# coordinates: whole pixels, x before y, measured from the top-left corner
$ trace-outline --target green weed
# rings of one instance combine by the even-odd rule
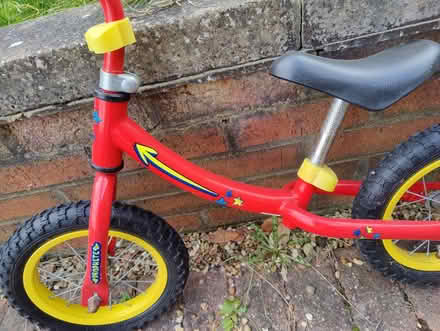
[[[239,319],[240,316],[247,312],[247,307],[241,303],[239,298],[234,297],[229,299],[226,299],[221,307],[220,314],[222,318],[222,326],[225,331],[230,331],[238,325]]]
[[[122,293],[120,298],[119,303],[123,303],[131,299],[131,296],[127,293]]]
[[[279,221],[277,217],[272,217],[272,231],[267,233],[262,230],[260,226],[254,225],[251,226],[253,232],[251,235],[258,245],[254,253],[250,257],[248,263],[255,265],[259,265],[263,264],[271,271],[276,271],[289,266],[293,263],[299,263],[304,264],[306,263],[303,257],[299,255],[294,257],[292,255],[291,247],[298,244],[302,246],[310,240],[306,238],[297,238],[294,240],[289,240],[289,232],[280,234],[279,229]]]

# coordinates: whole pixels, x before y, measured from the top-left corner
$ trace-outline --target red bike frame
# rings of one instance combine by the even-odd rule
[[[88,299],[96,293],[101,299],[101,306],[108,303],[108,284],[106,274],[107,255],[114,243],[109,242],[108,235],[112,204],[115,198],[117,181],[116,172],[122,166],[122,154],[126,153],[159,176],[184,190],[224,207],[236,208],[250,212],[277,215],[281,217],[284,225],[292,229],[297,227],[324,236],[344,238],[440,240],[440,222],[402,221],[385,222],[381,220],[361,219],[334,219],[318,216],[306,211],[313,194],[326,194],[355,196],[359,190],[360,182],[354,181],[340,181],[333,192],[325,192],[300,179],[291,182],[281,189],[264,188],[234,181],[207,171],[187,161],[159,142],[127,116],[128,101],[113,102],[97,97],[95,101],[94,128],[95,139],[93,144],[92,161],[96,172],[92,193],[88,244],[89,250],[86,275],[91,275],[92,271],[101,273],[100,282],[94,283],[91,277],[85,277],[82,292],[82,304],[87,306]],[[116,74],[123,72],[124,60],[124,48],[104,55],[103,71]],[[101,0],[107,22],[123,19],[124,15],[122,6],[119,0]],[[92,252],[97,243],[101,250],[100,262],[97,270],[97,265],[92,265]],[[419,194],[424,192],[424,186],[416,183],[411,189]],[[429,189],[440,189],[440,182],[426,183]],[[403,200],[413,201],[410,195],[404,195]]]

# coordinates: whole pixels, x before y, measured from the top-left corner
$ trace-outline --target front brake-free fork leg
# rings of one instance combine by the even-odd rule
[[[89,228],[87,252],[87,262],[86,272],[82,289],[81,304],[87,307],[90,313],[96,312],[99,306],[108,305],[109,291],[109,286],[107,276],[107,260],[109,239],[108,235],[113,201],[115,196],[117,175],[97,172],[94,180],[89,221]]]

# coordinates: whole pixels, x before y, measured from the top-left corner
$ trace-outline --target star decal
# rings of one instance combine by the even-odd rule
[[[96,111],[94,111],[93,114],[93,119],[98,125],[101,121],[102,123],[102,120],[99,116],[98,112]]]
[[[234,198],[233,205],[242,206],[243,204],[243,199],[242,201],[240,197],[236,197],[238,198]]]
[[[222,206],[226,206],[227,204],[227,203],[224,198],[219,198],[221,199],[216,200],[216,203]]]

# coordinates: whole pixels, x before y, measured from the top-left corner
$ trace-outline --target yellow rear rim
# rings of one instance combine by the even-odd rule
[[[87,236],[88,230],[80,230],[60,235],[51,239],[36,250],[25,264],[23,275],[23,280],[24,288],[29,298],[40,310],[57,319],[74,324],[87,325],[102,325],[111,324],[124,321],[132,318],[144,312],[153,306],[159,299],[164,292],[167,284],[168,274],[165,261],[156,249],[140,238],[133,235],[122,232],[110,230],[109,236],[126,240],[136,244],[150,254],[157,265],[157,273],[154,281],[143,293],[122,303],[115,304],[111,306],[100,307],[96,313],[88,313],[87,308],[77,304],[70,304],[65,300],[59,297],[53,297],[53,293],[41,282],[38,267],[41,257],[51,249],[64,242],[73,239]]]
[[[416,252],[412,254],[407,250],[400,247],[393,242],[393,240],[383,240],[383,245],[390,256],[399,263],[409,268],[424,271],[440,271],[440,259],[436,257],[436,253],[431,253],[427,255],[423,252]],[[438,160],[429,164],[410,177],[409,180],[404,183],[394,195],[386,207],[383,219],[388,221],[392,219],[392,214],[397,204],[408,189],[427,174],[440,167],[440,160]]]

